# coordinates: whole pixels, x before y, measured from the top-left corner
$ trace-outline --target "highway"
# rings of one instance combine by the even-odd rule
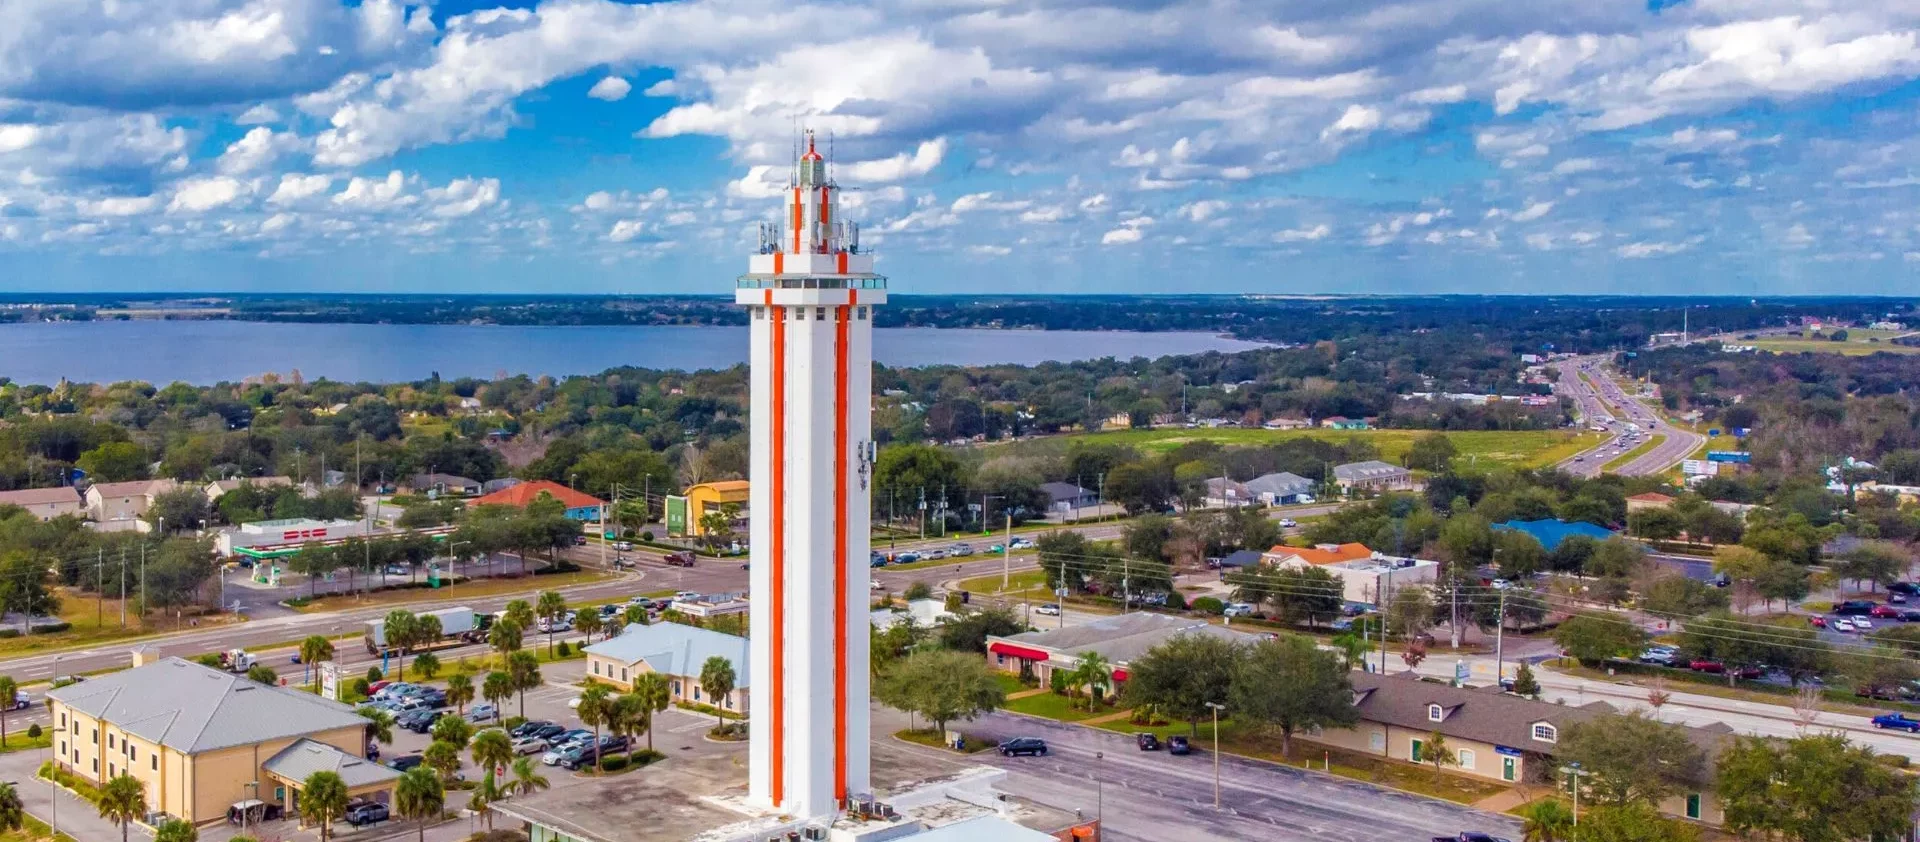
[[[1557,467],[1571,474],[1591,478],[1600,474],[1604,465],[1624,453],[1631,452],[1646,440],[1658,437],[1658,444],[1611,472],[1635,476],[1663,474],[1689,457],[1706,442],[1704,436],[1672,425],[1645,404],[1629,396],[1603,366],[1604,358],[1599,356],[1576,357],[1559,367],[1560,376],[1555,390],[1574,399],[1582,424],[1605,426],[1610,432],[1609,438],[1597,446],[1562,461]],[[1638,425],[1644,438],[1626,441],[1627,424]]]

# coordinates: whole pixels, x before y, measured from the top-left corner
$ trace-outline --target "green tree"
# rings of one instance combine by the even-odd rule
[[[536,617],[546,622],[549,648],[549,657],[553,657],[553,635],[562,617],[566,615],[567,609],[565,597],[557,591],[545,591],[539,594],[535,609]]]
[[[461,671],[449,675],[445,692],[448,703],[454,705],[458,714],[464,716],[466,706],[472,702],[475,697],[476,689],[473,682],[473,676],[469,673]]]
[[[1913,563],[1912,553],[1898,544],[1887,541],[1867,541],[1856,546],[1841,555],[1832,570],[1844,580],[1869,583],[1870,591],[1898,580]]]
[[[1545,568],[1547,564],[1547,553],[1539,541],[1529,534],[1516,530],[1502,530],[1495,534],[1494,558],[1503,577],[1512,580],[1524,579]]]
[[[1360,714],[1354,704],[1350,673],[1334,653],[1321,650],[1308,639],[1292,634],[1254,644],[1233,665],[1228,706],[1236,720],[1274,727],[1281,731],[1283,756],[1290,752],[1292,734],[1303,730],[1353,726]]]
[[[927,651],[914,654],[903,661],[883,681],[878,695],[881,701],[896,708],[926,718],[942,736],[952,721],[968,721],[997,709],[1005,703],[1005,693],[983,659],[963,652]]]
[[[523,630],[534,627],[537,617],[532,604],[524,599],[515,599],[508,602],[504,608],[504,619],[510,619]]]
[[[1444,433],[1435,432],[1423,435],[1413,442],[1404,458],[1404,462],[1407,468],[1438,473],[1446,470],[1459,451]]]
[[[144,448],[132,442],[119,441],[105,443],[80,454],[75,464],[95,482],[122,482],[143,479],[148,476],[148,466],[152,460]]]
[[[460,746],[443,740],[436,739],[431,741],[422,754],[422,766],[434,770],[443,785],[452,785],[461,764],[460,755]]]
[[[490,647],[503,656],[519,650],[523,643],[523,631],[525,627],[510,616],[506,616],[496,620],[488,632],[488,643]]]
[[[10,783],[0,783],[0,831],[17,831],[23,828],[27,814],[19,794],[14,785]]]
[[[1642,804],[1654,807],[1661,800],[1683,792],[1698,791],[1706,779],[1706,760],[1703,750],[1689,739],[1686,727],[1660,722],[1637,711],[1625,715],[1607,714],[1568,725],[1560,733],[1556,758],[1565,763],[1577,763],[1582,769],[1580,783],[1596,804],[1611,805]]]
[[[1543,690],[1528,662],[1522,661],[1519,665],[1514,678],[1511,693],[1529,698],[1537,698]]]
[[[1726,828],[1741,834],[1757,834],[1801,842],[1838,842],[1874,838],[1900,838],[1917,806],[1915,788],[1904,774],[1878,761],[1870,748],[1853,745],[1838,734],[1818,734],[1782,741],[1740,737],[1720,755],[1716,768],[1716,788],[1724,807]]]
[[[1026,627],[1008,608],[997,606],[974,612],[947,622],[939,628],[939,642],[942,647],[949,650],[984,654],[986,650],[986,639],[990,636],[1007,636],[1027,631]]]
[[[424,767],[416,767],[401,775],[396,785],[394,800],[395,812],[402,818],[417,821],[417,839],[424,842],[424,830],[428,822],[441,816],[445,808],[445,791],[441,781],[432,771]]]
[[[508,785],[509,790],[516,795],[528,795],[549,788],[550,782],[540,774],[531,757],[520,757],[512,763],[512,779]]]
[[[1609,659],[1637,653],[1646,645],[1647,633],[1625,616],[1598,611],[1589,611],[1574,615],[1561,623],[1554,633],[1554,640],[1571,656],[1588,666],[1596,666]]]
[[[518,692],[519,715],[524,718],[525,714],[524,708],[526,691],[539,687],[543,681],[538,661],[533,652],[517,651],[509,655],[507,661],[507,672],[511,677],[514,689]]]
[[[1645,563],[1645,550],[1640,545],[1616,536],[1595,544],[1592,555],[1586,560],[1585,568],[1588,575],[1603,578],[1630,578],[1639,573]]]
[[[1668,507],[1658,507],[1631,512],[1628,516],[1628,531],[1635,536],[1655,541],[1664,541],[1676,539],[1685,529],[1685,520],[1681,514]]]
[[[430,652],[423,652],[415,656],[414,667],[415,673],[423,679],[428,680],[435,678],[441,668],[441,664],[437,656]]]
[[[664,711],[671,703],[671,689],[666,678],[658,673],[648,672],[637,676],[632,684],[633,690],[627,695],[634,699],[635,707],[632,713],[638,731],[646,734],[649,753],[654,749],[652,730],[654,714]]]
[[[1701,838],[1698,826],[1662,817],[1652,806],[1640,803],[1622,805],[1604,805],[1593,808],[1585,813],[1573,839],[1577,842],[1697,842]]]
[[[1085,688],[1087,695],[1087,707],[1090,712],[1112,685],[1112,667],[1105,657],[1097,652],[1088,651],[1079,657],[1070,671],[1068,679],[1069,686],[1077,692],[1081,688]]]
[[[1049,589],[1066,588],[1072,593],[1084,590],[1087,579],[1088,560],[1093,557],[1092,547],[1083,533],[1071,531],[1053,531],[1041,535],[1035,542],[1038,553],[1038,563],[1046,576]]]
[[[590,684],[583,689],[575,711],[582,724],[592,729],[594,733],[594,746],[599,745],[602,728],[613,720],[615,697],[610,686],[596,682]],[[595,770],[601,767],[601,759],[596,751],[595,758]]]
[[[1122,692],[1126,703],[1135,707],[1147,705],[1189,723],[1191,736],[1196,736],[1198,722],[1212,715],[1207,703],[1226,704],[1231,686],[1233,665],[1241,655],[1239,648],[1229,641],[1208,634],[1181,634],[1153,647],[1128,663],[1128,679]]]
[[[207,521],[212,513],[204,490],[196,485],[179,488],[156,495],[145,513],[140,516],[142,520],[157,527],[166,524],[162,536],[190,528]]]
[[[390,745],[394,738],[395,716],[384,709],[366,705],[357,708],[355,712],[368,721],[365,727],[368,739]]]
[[[100,818],[120,825],[124,842],[128,839],[129,826],[132,821],[143,820],[149,809],[144,794],[144,783],[124,773],[107,781],[100,789],[100,796],[96,804]]]
[[[469,751],[475,765],[486,773],[492,775],[503,774],[515,756],[507,732],[499,728],[489,728],[474,735],[469,744]]]
[[[418,619],[414,613],[403,609],[393,609],[384,618],[382,626],[387,646],[395,651],[397,661],[394,675],[401,676],[406,675],[405,660],[409,648],[417,642]]]
[[[0,746],[5,746],[7,738],[6,714],[12,710],[12,704],[19,694],[18,684],[11,676],[0,675]]]
[[[278,685],[279,675],[270,667],[262,663],[255,663],[247,669],[246,676],[250,681],[270,686]]]
[[[315,771],[307,777],[299,788],[296,798],[302,820],[318,826],[322,842],[332,838],[332,824],[344,814],[348,801],[348,792],[345,782],[338,773],[329,770]]]
[[[735,687],[736,677],[733,665],[729,660],[721,656],[711,656],[703,662],[700,675],[700,686],[717,710],[729,708],[728,700]],[[724,719],[717,716],[718,724],[724,724]]]
[[[603,615],[596,610],[581,610],[575,617],[576,628],[584,635],[587,643],[592,643],[594,635],[602,631],[605,627],[605,621]]]
[[[487,674],[483,680],[481,691],[481,695],[485,700],[499,708],[507,698],[514,696],[515,688],[512,676],[505,671],[495,670]]]
[[[1458,761],[1456,754],[1440,731],[1434,730],[1423,738],[1421,747],[1419,761],[1432,766],[1438,774],[1444,767],[1457,765]]]
[[[435,720],[430,730],[432,740],[449,743],[457,749],[465,747],[474,734],[474,726],[461,717],[442,716]]]
[[[155,842],[198,842],[198,832],[194,825],[185,821],[175,818],[169,818],[156,827]]]
[[[1571,811],[1561,802],[1555,799],[1542,799],[1524,807],[1519,811],[1524,823],[1522,829],[1522,842],[1566,842],[1570,839],[1573,828]]]
[[[302,664],[306,665],[311,675],[311,688],[317,693],[319,688],[320,674],[319,664],[334,658],[335,650],[330,640],[322,635],[315,634],[303,639],[299,647],[299,654]]]

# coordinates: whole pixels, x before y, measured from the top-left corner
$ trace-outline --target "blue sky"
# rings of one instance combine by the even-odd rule
[[[634,293],[722,291],[743,268],[756,221],[774,218],[796,124],[832,134],[839,181],[895,289],[910,292],[1566,292],[1712,294],[1916,293],[1920,275],[1920,6],[1871,0],[1600,0],[1519,4],[1504,0],[1056,0],[920,0],[871,4],[766,0],[524,3],[297,0],[12,0],[0,19],[0,289]]]

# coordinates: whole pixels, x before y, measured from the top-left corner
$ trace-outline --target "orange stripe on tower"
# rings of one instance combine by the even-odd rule
[[[822,186],[820,190],[820,200],[819,223],[822,234],[822,239],[819,245],[819,250],[825,253],[827,246],[826,232],[830,231],[830,187]]]
[[[793,198],[791,211],[792,217],[792,222],[791,226],[793,243],[791,251],[796,254],[800,253],[803,222],[801,195],[801,188],[795,187],[793,191]]]
[[[837,261],[837,273],[843,275],[848,273],[849,254],[845,251],[841,251],[836,253]]]
[[[771,512],[771,686],[771,799],[776,810],[784,803],[784,742],[785,722],[784,689],[785,651],[784,645],[785,575],[784,543],[785,437],[786,324],[785,307],[772,307],[772,289],[765,296],[773,318],[772,331],[771,459],[772,463]]]
[[[834,697],[834,798],[843,806],[847,799],[847,691],[848,671],[847,608],[848,592],[847,573],[848,508],[847,491],[848,421],[850,305],[836,307],[835,371],[834,492],[834,652],[835,674]]]
[[[774,274],[782,274],[784,270],[784,253],[780,252],[776,252],[772,255],[773,261],[773,270]]]

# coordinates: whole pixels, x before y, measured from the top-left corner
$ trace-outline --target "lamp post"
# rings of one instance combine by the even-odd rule
[[[1213,736],[1214,749],[1213,754],[1214,778],[1214,807],[1218,811],[1221,806],[1220,783],[1220,758],[1218,724],[1220,711],[1224,709],[1224,705],[1212,702],[1205,702],[1212,714]]]
[[[1570,775],[1572,779],[1573,821],[1573,826],[1578,827],[1579,819],[1579,796],[1580,792],[1579,779],[1582,772],[1582,765],[1577,762],[1573,762],[1560,768],[1561,774]]]
[[[1096,762],[1096,775],[1095,773],[1097,799],[1096,804],[1096,822],[1100,824],[1104,832],[1103,787],[1104,782],[1099,772],[1099,762],[1104,756],[1104,752],[1096,752],[1095,756]]]
[[[58,771],[58,763],[50,763],[50,774],[48,780],[50,795],[50,808],[49,825],[52,838],[56,839],[60,837],[58,826],[57,810],[59,797],[59,785],[55,782],[53,773]],[[67,733],[66,729],[55,727],[51,732],[55,737],[49,741],[49,753],[51,757],[61,734]]]

